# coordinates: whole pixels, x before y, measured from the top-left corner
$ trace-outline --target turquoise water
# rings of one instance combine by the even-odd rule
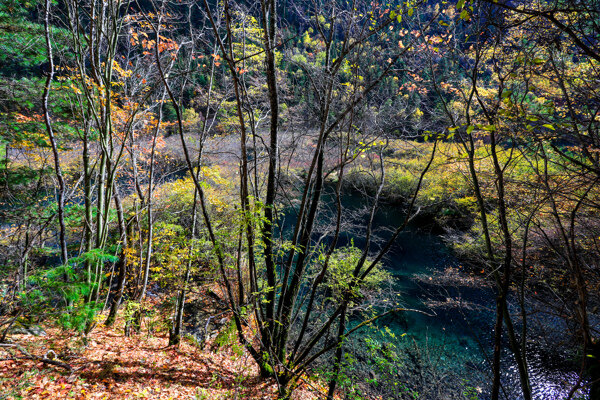
[[[406,372],[398,376],[404,378],[421,393],[429,393],[419,398],[451,398],[464,398],[463,393],[475,393],[480,400],[488,398],[491,375],[490,363],[495,312],[494,290],[482,280],[458,279],[468,277],[461,269],[460,263],[443,242],[441,236],[413,223],[407,230],[398,237],[384,260],[384,265],[394,276],[393,289],[398,292],[401,306],[426,311],[429,315],[413,312],[403,312],[386,317],[378,322],[380,328],[388,327],[396,336],[382,340],[391,340],[403,356],[402,368]],[[563,399],[578,377],[576,367],[566,354],[559,354],[547,343],[542,345],[533,339],[528,347],[528,359],[534,399]],[[365,198],[355,193],[345,194],[342,202],[346,213],[353,216],[348,230],[339,240],[339,246],[347,245],[352,241],[358,247],[364,246],[364,226],[367,220],[364,208]],[[404,216],[402,209],[390,205],[381,207],[376,216],[375,225],[379,238],[384,240],[390,236],[390,230],[402,223]],[[502,361],[504,370],[503,389],[507,399],[519,399],[519,382],[516,367],[507,350]],[[541,319],[536,323],[552,325],[560,332],[560,321]],[[447,385],[447,391],[441,395],[435,395],[434,385]],[[373,253],[381,246],[381,241],[370,246]],[[421,375],[419,379],[414,378],[414,374]],[[448,280],[448,268],[452,272]],[[425,375],[422,369],[429,369]]]

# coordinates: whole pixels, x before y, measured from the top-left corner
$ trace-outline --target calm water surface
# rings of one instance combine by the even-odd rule
[[[462,377],[466,385],[475,387],[481,400],[488,397],[491,367],[489,361],[491,355],[495,309],[494,293],[492,288],[473,283],[455,284],[440,283],[438,279],[443,271],[452,266],[460,276],[460,263],[451,253],[440,236],[413,225],[408,230],[399,236],[385,259],[385,265],[395,278],[394,288],[400,292],[401,304],[406,307],[420,309],[436,316],[431,316],[410,312],[387,317],[381,322],[402,338],[396,345],[417,346],[426,352],[432,364],[437,365],[449,375]],[[538,344],[533,341],[528,347],[528,360],[534,398],[542,400],[561,399],[566,396],[570,388],[578,379],[576,367],[565,354],[557,354],[550,344]],[[346,194],[343,199],[343,205],[346,211],[357,213],[354,222],[358,229],[341,237],[338,245],[346,245],[353,241],[356,246],[364,245],[360,228],[366,223],[366,216],[358,211],[364,206],[365,198],[356,194]],[[378,211],[375,224],[381,238],[391,235],[386,230],[400,225],[404,217],[403,211],[399,207],[385,206]],[[503,378],[504,389],[509,399],[519,399],[519,383],[517,369],[507,351],[503,360],[505,371]],[[560,330],[560,321],[542,320],[542,324],[555,325]],[[379,245],[374,243],[372,250],[376,250]]]

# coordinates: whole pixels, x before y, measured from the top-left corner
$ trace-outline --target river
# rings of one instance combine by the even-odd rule
[[[413,224],[398,237],[383,262],[393,277],[392,287],[400,293],[401,304],[407,308],[423,310],[432,316],[414,312],[398,313],[378,321],[379,329],[389,328],[395,337],[384,335],[378,339],[393,342],[403,362],[396,377],[407,380],[407,385],[421,394],[419,398],[442,398],[489,398],[491,378],[491,354],[495,312],[494,289],[484,279],[464,272],[460,262],[445,244],[442,236],[421,222]],[[566,354],[561,354],[549,343],[537,342],[537,333],[531,331],[526,353],[534,399],[549,400],[565,398],[578,377],[577,366]],[[389,230],[401,224],[405,213],[399,206],[383,205],[375,217],[375,228],[381,238],[389,237]],[[507,349],[502,360],[503,369],[502,384],[506,399],[520,399],[519,382],[516,366]],[[342,202],[345,212],[355,215],[353,224],[359,227],[366,224],[367,214],[359,212],[366,206],[365,197],[351,190],[343,196]],[[559,321],[540,314],[530,325],[535,326],[543,325],[558,334],[563,327]],[[355,246],[365,246],[360,230],[343,234],[339,241],[341,247],[353,241]],[[511,304],[513,316],[519,312],[514,298]],[[367,332],[356,340],[360,342],[373,333]],[[435,385],[447,385],[446,391],[436,390]],[[379,244],[374,244],[371,249],[375,252]],[[325,201],[330,203],[332,198],[328,197]],[[516,320],[517,329],[521,324]]]

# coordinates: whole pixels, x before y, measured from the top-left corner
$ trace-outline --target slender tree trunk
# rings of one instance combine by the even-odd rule
[[[498,209],[501,229],[504,243],[505,251],[502,267],[501,295],[499,299],[504,321],[506,325],[509,338],[509,342],[516,361],[519,373],[522,391],[525,400],[531,400],[532,396],[528,373],[525,360],[525,354],[521,353],[519,345],[517,341],[511,317],[509,313],[507,301],[508,292],[510,287],[512,263],[512,236],[508,226],[508,220],[505,193],[505,182],[504,171],[500,164],[497,152],[496,133],[492,131],[490,135],[491,141],[491,151],[496,179],[496,184],[498,196]]]
[[[119,271],[117,285],[114,291],[109,314],[105,322],[105,326],[112,326],[116,318],[117,312],[122,299],[125,286],[127,271],[127,262],[125,254],[125,251],[128,247],[128,243],[126,222],[124,218],[123,207],[120,199],[120,195],[115,183],[113,195],[116,207],[121,237],[120,252],[119,259],[117,263]]]
[[[334,358],[333,374],[331,379],[330,379],[327,396],[327,400],[334,400],[334,396],[339,375],[341,369],[341,365],[343,361],[343,345],[344,340],[343,336],[346,328],[346,311],[347,307],[345,303],[340,316],[340,320],[339,327],[337,337],[337,345]]]
[[[84,127],[83,146],[83,153],[84,193],[84,202],[85,214],[84,229],[85,251],[89,254],[93,248],[93,212],[92,207],[93,199],[91,177],[92,173],[90,163],[90,157],[89,140],[90,128],[89,123],[86,122],[86,126]],[[91,270],[92,266],[89,260],[86,260],[85,264],[88,288],[91,288]]]
[[[154,168],[156,152],[156,143],[162,121],[162,105],[165,99],[166,93],[163,93],[160,103],[157,124],[153,135],[150,159],[150,163],[148,189],[146,199],[146,203],[148,230],[147,238],[146,253],[144,261],[142,284],[141,290],[136,301],[139,303],[139,308],[134,319],[135,320],[134,325],[138,331],[141,326],[142,305],[146,295],[149,278],[150,269],[153,249],[154,220],[153,217],[153,203],[152,199],[154,186]]]
[[[59,235],[59,243],[62,263],[66,266],[68,262],[68,254],[66,238],[66,228],[64,215],[65,197],[66,188],[60,162],[60,157],[57,144],[52,125],[48,104],[54,72],[53,48],[50,33],[50,22],[49,24],[51,0],[45,0],[44,15],[45,39],[48,58],[48,71],[46,71],[46,81],[43,93],[42,106],[46,128],[50,142],[54,159],[54,165],[55,173],[58,183],[58,199],[57,203],[58,213],[58,220],[60,228]],[[65,274],[65,280],[69,279]]]
[[[278,140],[279,105],[274,52],[275,41],[277,0],[261,0],[262,22],[264,34],[263,41],[265,49],[267,86],[270,109],[270,134],[269,161],[267,181],[267,191],[265,200],[264,217],[261,234],[264,247],[263,253],[268,287],[267,291],[266,318],[266,331],[271,331],[275,324],[274,317],[276,289],[276,269],[274,257],[273,235],[274,213],[279,145]],[[267,348],[271,348],[271,334],[265,338]]]
[[[178,294],[173,322],[169,339],[169,345],[179,345],[181,340],[181,333],[183,329],[183,317],[186,298],[186,294],[189,282],[191,271],[194,241],[197,235],[198,201],[198,187],[194,185],[194,195],[192,211],[192,229],[189,259],[187,264],[182,288]],[[207,100],[205,106],[206,114],[202,124],[202,129],[200,133],[198,152],[196,176],[196,181],[199,181],[202,168],[202,160],[204,143],[209,126],[208,121],[208,112],[211,104],[215,65],[214,57],[211,64],[211,71],[208,86]],[[191,26],[191,17],[188,17],[188,21]],[[243,296],[242,290],[239,295]],[[238,264],[238,271],[240,270]]]

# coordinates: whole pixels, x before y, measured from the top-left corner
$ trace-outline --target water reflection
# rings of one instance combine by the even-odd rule
[[[396,277],[396,289],[400,291],[404,306],[432,311],[437,316],[431,317],[420,314],[411,314],[391,317],[381,321],[400,335],[405,334],[412,340],[401,341],[400,346],[404,345],[406,351],[416,345],[426,349],[430,357],[435,358],[433,365],[444,370],[440,373],[462,380],[463,386],[475,391],[480,400],[489,396],[491,377],[490,361],[493,337],[493,326],[495,315],[495,290],[484,278],[465,275],[458,261],[444,244],[440,236],[412,227],[400,236],[385,259],[385,264]],[[578,368],[565,352],[560,351],[551,343],[540,342],[528,345],[527,354],[532,390],[534,399],[547,400],[562,399],[567,397],[571,389],[579,380]],[[506,367],[502,381],[504,391],[508,399],[520,399],[520,383],[517,368],[505,342],[502,365]],[[376,227],[383,238],[387,236],[385,229],[400,225],[404,217],[402,211],[395,207],[381,207],[376,219]],[[531,327],[542,326],[544,331],[553,331],[556,336],[563,329],[558,322],[541,316],[532,316]],[[364,197],[348,195],[344,200],[344,206],[355,210],[364,205]],[[352,237],[357,245],[361,245],[359,237],[354,232]],[[577,395],[585,395],[587,391],[581,390]],[[518,315],[516,307],[512,314]],[[516,320],[516,328],[521,329]],[[345,244],[343,238],[339,244]]]

